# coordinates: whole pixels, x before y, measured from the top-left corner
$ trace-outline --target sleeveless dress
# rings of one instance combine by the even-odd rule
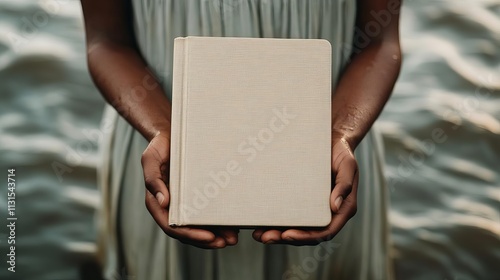
[[[98,214],[99,230],[98,247],[106,279],[164,280],[259,279],[392,279],[392,268],[389,256],[388,224],[387,217],[388,197],[383,175],[383,163],[381,141],[373,129],[368,133],[355,152],[359,164],[360,176],[358,196],[358,212],[334,239],[315,246],[264,245],[253,240],[250,230],[241,230],[238,245],[218,250],[206,250],[187,245],[169,237],[158,227],[144,205],[145,190],[140,158],[148,142],[108,105],[104,114],[101,130],[109,132],[101,143],[102,159],[98,174],[102,198],[102,206]],[[333,48],[332,82],[334,87],[347,60],[353,34],[356,8],[354,0],[198,0],[194,1],[158,0],[132,0],[135,33],[141,53],[148,64],[158,77],[166,94],[171,98],[173,41],[175,37],[191,35],[206,36],[301,38],[323,38],[329,40]]]

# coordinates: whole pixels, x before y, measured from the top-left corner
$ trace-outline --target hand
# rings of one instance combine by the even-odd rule
[[[311,230],[293,229],[282,230],[274,229],[258,229],[253,232],[253,238],[258,241],[267,244],[315,245],[331,239],[340,231],[350,218],[354,216],[357,210],[357,191],[359,176],[357,164],[352,150],[349,144],[344,138],[338,137],[332,138],[332,167],[333,189],[330,196],[330,205],[332,213],[332,219],[329,225],[323,228]]]
[[[180,241],[197,247],[209,249],[222,248],[228,245],[236,245],[238,236],[238,230],[234,229],[220,228],[205,229],[201,228],[183,227],[171,227],[169,224],[169,214],[168,210],[170,197],[167,187],[169,178],[170,133],[159,134],[153,138],[144,152],[141,160],[143,169],[146,188],[146,207],[156,222],[167,235]]]

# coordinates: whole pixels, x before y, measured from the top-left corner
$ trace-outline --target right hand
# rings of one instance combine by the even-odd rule
[[[183,243],[192,245],[201,248],[210,249],[223,248],[228,245],[236,245],[238,238],[238,229],[215,228],[173,227],[169,225],[169,210],[168,212],[170,198],[167,186],[169,181],[170,157],[170,132],[164,133],[160,133],[152,139],[143,154],[141,160],[146,188],[146,198],[145,196],[146,207],[156,222],[166,234],[173,238],[177,239]]]

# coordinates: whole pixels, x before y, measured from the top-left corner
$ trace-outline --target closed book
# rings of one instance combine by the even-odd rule
[[[170,193],[169,223],[176,226],[195,225],[214,225],[247,227],[270,226],[299,227],[325,227],[331,220],[330,200],[331,184],[331,48],[329,41],[318,39],[287,39],[208,37],[175,38],[174,49],[170,175],[169,189]]]

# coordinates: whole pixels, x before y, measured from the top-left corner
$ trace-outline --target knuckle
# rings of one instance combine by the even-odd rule
[[[350,193],[352,189],[353,185],[352,183],[346,183],[341,187],[341,191],[343,191],[347,193]]]
[[[150,177],[145,177],[144,181],[146,186],[148,189],[152,187],[154,183],[154,179]]]
[[[147,161],[151,158],[151,154],[147,148],[142,154],[141,157],[141,163],[143,167]]]
[[[336,186],[338,192],[340,196],[344,197],[345,198],[351,193],[352,189],[352,183],[344,183],[342,184],[338,184],[338,186]]]
[[[144,180],[146,189],[147,189],[153,194],[154,194],[156,189],[157,189],[157,179],[153,177],[145,177],[145,179]]]

